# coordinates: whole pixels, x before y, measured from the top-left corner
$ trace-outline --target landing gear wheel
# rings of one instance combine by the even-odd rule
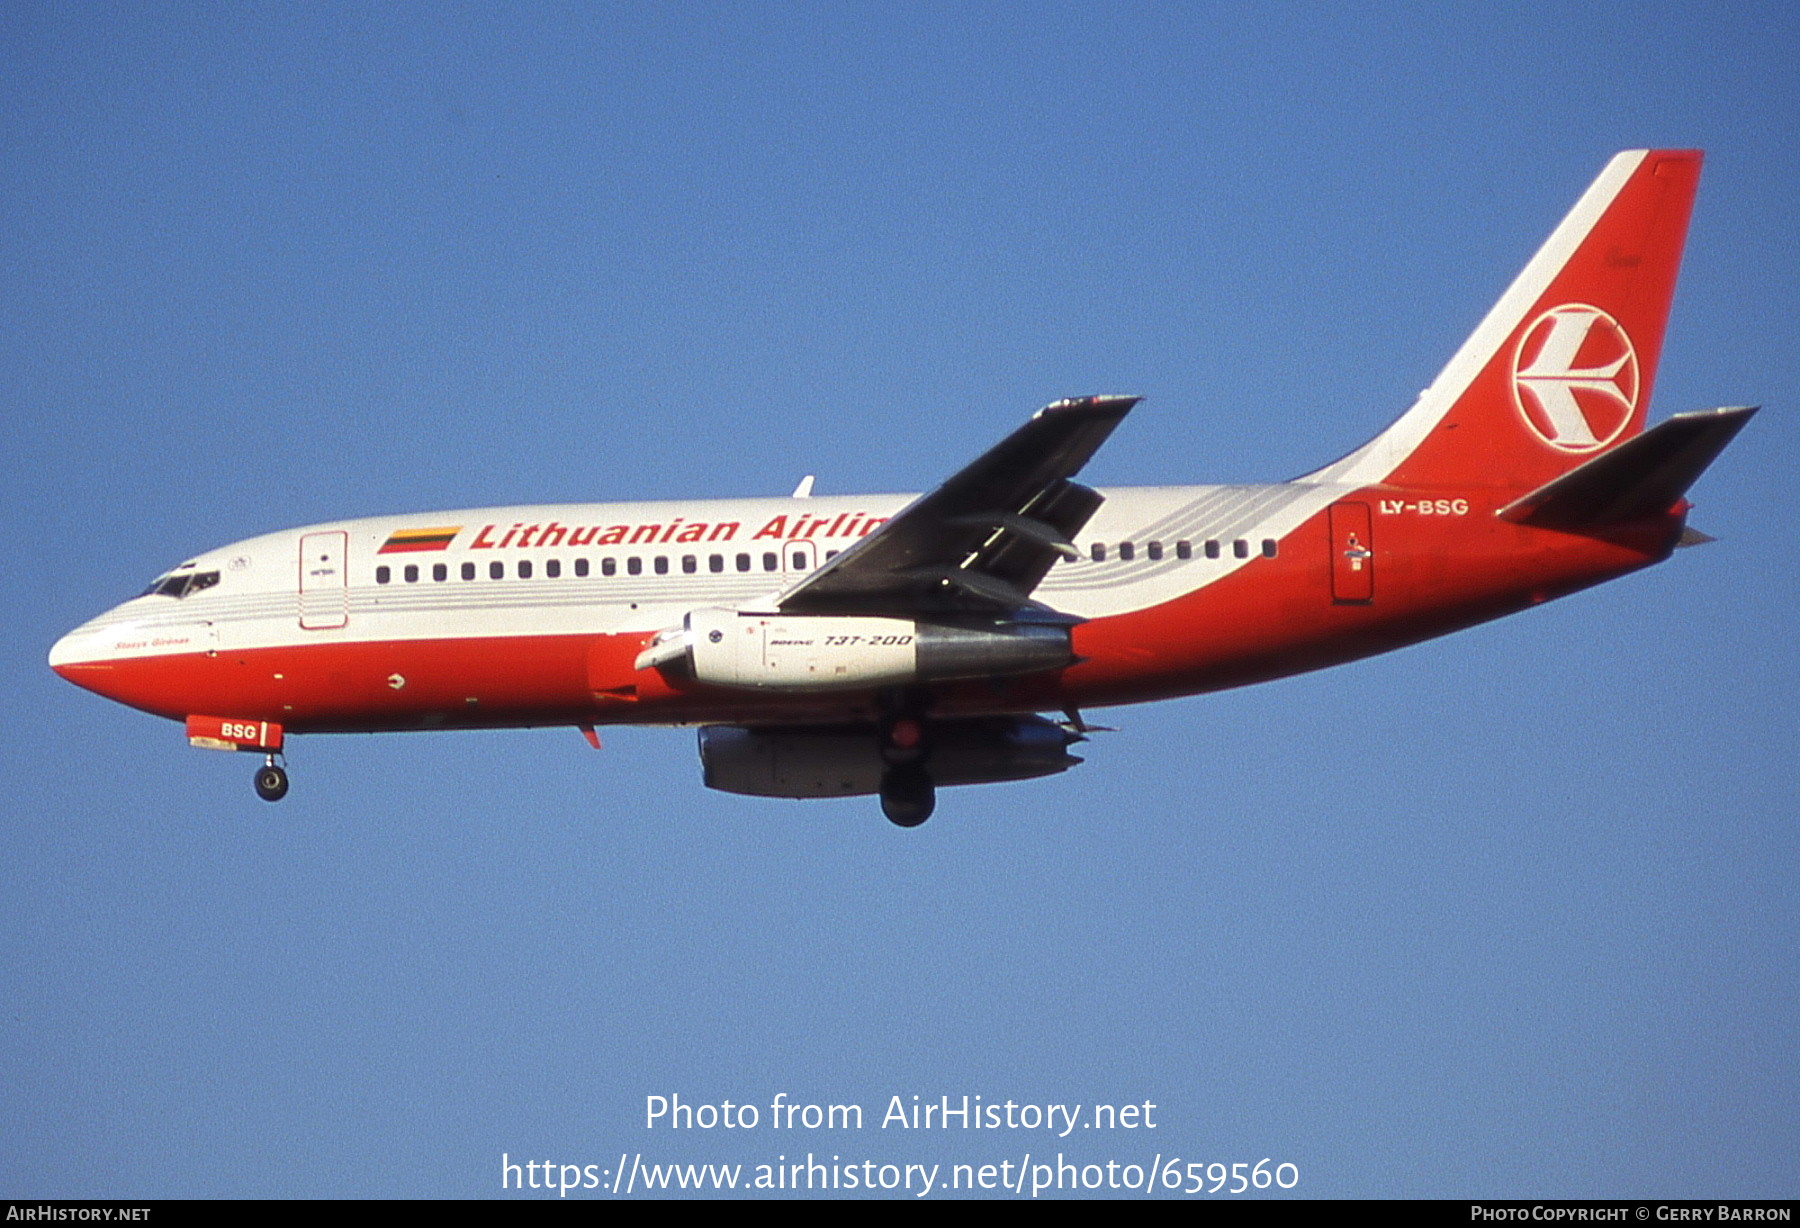
[[[259,769],[255,777],[254,786],[258,796],[269,803],[281,800],[288,792],[289,782],[287,774],[281,766],[270,763]]]
[[[892,767],[884,774],[879,794],[884,815],[897,826],[911,828],[920,825],[930,817],[935,807],[935,788],[929,775],[916,765]]]

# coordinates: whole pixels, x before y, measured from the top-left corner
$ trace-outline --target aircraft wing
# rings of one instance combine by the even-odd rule
[[[1097,492],[1071,480],[1140,398],[1109,396],[1064,400],[1049,405],[993,448],[776,599],[782,612],[893,615],[964,613],[1052,616],[1056,614],[1029,596],[1058,558],[1075,556],[1072,540],[1104,500]]]

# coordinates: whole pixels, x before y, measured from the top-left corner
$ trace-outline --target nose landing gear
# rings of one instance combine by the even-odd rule
[[[254,781],[254,786],[258,796],[268,802],[278,802],[288,793],[289,781],[285,768],[276,763],[276,755],[271,754],[266,757],[264,766],[257,771]]]

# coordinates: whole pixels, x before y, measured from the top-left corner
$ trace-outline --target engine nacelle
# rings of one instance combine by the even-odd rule
[[[873,726],[749,728],[736,726],[701,727],[698,738],[705,784],[710,788],[744,795],[792,798],[844,797],[878,793],[886,767]],[[950,786],[1030,779],[1061,772],[1083,761],[1066,748],[1080,737],[1044,718],[1029,716],[940,721],[930,723],[930,753],[924,765],[934,785]]]
[[[715,609],[691,611],[680,633],[681,651],[667,641],[646,651],[647,663],[658,664],[685,656],[685,672],[696,682],[720,687],[795,690],[845,689],[1010,675],[1064,667],[1074,660],[1067,626],[1017,623],[948,624],[879,617],[762,615]]]

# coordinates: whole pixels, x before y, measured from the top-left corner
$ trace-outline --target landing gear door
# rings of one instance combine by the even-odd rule
[[[1341,604],[1369,604],[1373,601],[1375,555],[1373,549],[1370,504],[1360,502],[1341,502],[1329,508],[1332,591],[1334,602]]]
[[[299,561],[299,621],[302,629],[315,630],[345,628],[348,619],[347,548],[348,533],[341,531],[328,531],[303,535],[300,540]]]

